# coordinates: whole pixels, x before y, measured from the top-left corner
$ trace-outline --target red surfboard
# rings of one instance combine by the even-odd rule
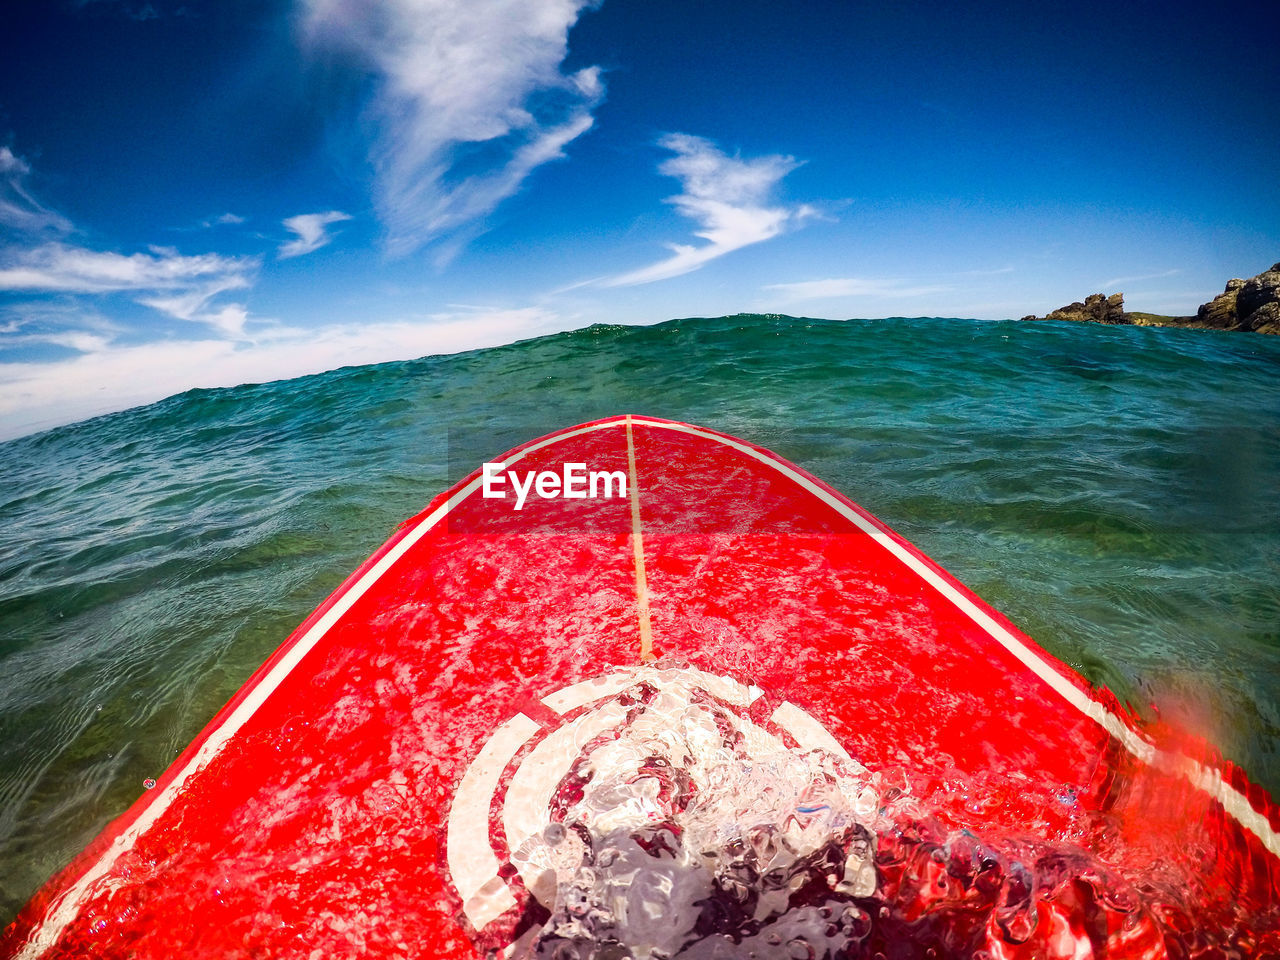
[[[702,427],[627,415],[574,427],[528,443],[480,468],[409,521],[298,628],[148,792],[34,898],[0,939],[0,954],[15,957],[550,957],[559,958],[1084,957],[1280,956],[1280,812],[1267,794],[1202,744],[1138,723],[1104,691],[1095,690],[912,546],[826,484],[764,449]]]

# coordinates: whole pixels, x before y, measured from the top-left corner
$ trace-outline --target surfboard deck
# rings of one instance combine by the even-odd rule
[[[591,927],[649,939],[630,956],[871,956],[897,941],[909,956],[1185,956],[1194,938],[1256,957],[1280,951],[1280,813],[1269,796],[1203,744],[1139,726],[1105,691],[1095,690],[911,545],[826,484],[766,450],[700,426],[625,415],[569,428],[509,451],[487,477],[479,468],[409,521],[297,629],[137,803],[35,897],[0,939],[0,954],[18,957],[464,957],[589,955]],[[640,844],[640,873],[600,865],[604,834]],[[582,866],[618,909],[573,906]],[[814,781],[788,800],[777,790],[799,763]],[[607,767],[622,815],[599,810]],[[738,821],[706,825],[712,810]]]

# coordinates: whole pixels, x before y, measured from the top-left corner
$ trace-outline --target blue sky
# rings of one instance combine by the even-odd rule
[[[639,323],[749,311],[838,318],[933,315],[1000,318],[1043,312],[1095,291],[1124,291],[1129,309],[1185,315],[1221,290],[1227,278],[1256,274],[1280,258],[1280,60],[1248,7],[1197,4],[892,6],[844,2],[760,0],[290,0],[16,0],[0,16],[0,438],[163,397],[187,388],[279,379],[340,366],[482,347],[597,322]]]

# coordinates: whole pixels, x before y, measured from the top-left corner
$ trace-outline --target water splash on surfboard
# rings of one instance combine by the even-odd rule
[[[626,688],[581,713],[558,742],[525,762],[568,766],[548,791],[541,815],[508,832],[512,865],[532,895],[509,947],[490,949],[490,956],[544,960],[704,960],[739,957],[805,960],[887,956],[1022,958],[1165,957],[1186,912],[1176,884],[1138,886],[1067,837],[1053,843],[1003,827],[987,838],[948,822],[947,804],[979,809],[995,785],[956,776],[929,797],[917,794],[903,771],[872,772],[850,757],[799,743],[781,724],[761,720],[771,703],[759,688],[669,662],[625,671]],[[734,704],[707,691],[721,691],[751,691]],[[1070,807],[1075,796],[1066,788],[1047,801]],[[513,783],[522,803],[530,799],[517,770]]]

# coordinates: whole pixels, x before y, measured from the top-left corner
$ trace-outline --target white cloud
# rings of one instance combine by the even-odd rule
[[[375,204],[386,230],[388,253],[401,256],[477,223],[516,191],[534,168],[561,155],[564,146],[592,126],[591,111],[604,95],[598,68],[585,68],[569,76],[561,72],[569,31],[590,0],[302,0],[310,39],[357,53],[381,80],[372,110],[381,129],[370,156],[376,171]]]
[[[227,212],[216,217],[207,219],[200,223],[200,227],[208,229],[220,226],[230,226],[239,225],[247,222],[245,217],[229,212]]]
[[[997,268],[968,270],[950,274],[952,276],[992,276],[1010,274],[1016,272],[1016,268],[1011,265]]]
[[[228,305],[212,310],[208,303],[221,292],[249,287],[249,276],[258,266],[257,258],[226,257],[216,254],[185,256],[170,248],[152,247],[150,252],[127,255],[92,250],[62,243],[47,243],[30,250],[6,250],[0,263],[0,291],[59,292],[81,294],[128,292],[137,293],[136,301],[182,320],[206,324],[234,337],[241,334],[247,314],[242,305]]]
[[[5,337],[0,343],[4,348],[34,345],[49,345],[63,347],[81,353],[95,352],[107,348],[113,340],[111,336],[86,330],[49,330],[30,332],[22,332],[27,325],[26,321],[14,319],[0,326],[0,333]]]
[[[117,324],[92,310],[82,309],[77,303],[64,301],[33,300],[5,305],[0,316],[5,319],[0,324],[0,349],[8,350],[32,346],[56,346],[79,352],[91,352],[106,348],[122,330]]]
[[[152,247],[150,253],[123,254],[97,251],[61,243],[48,243],[33,249],[7,253],[5,265],[0,266],[0,290],[29,290],[89,293],[129,290],[173,289],[187,286],[194,282],[242,274],[256,264],[254,259],[224,257],[215,253],[184,257],[171,248]]]
[[[169,296],[139,297],[138,302],[185,321],[205,324],[231,337],[242,337],[248,317],[247,310],[241,304],[230,304],[214,309],[209,307],[209,301],[219,293],[248,286],[248,281],[241,276],[231,276],[198,285]]]
[[[173,248],[152,246],[148,252],[128,255],[91,249],[57,240],[41,240],[34,235],[71,232],[72,224],[40,205],[23,185],[30,172],[29,165],[6,148],[0,147],[0,226],[11,226],[24,235],[21,241],[0,249],[0,291],[39,294],[99,295],[120,293],[133,294],[135,301],[185,321],[207,325],[230,337],[242,337],[248,311],[240,304],[210,305],[213,298],[226,291],[246,288],[259,263],[258,257],[229,257],[216,254],[185,256]],[[43,329],[36,336],[43,341],[91,353],[107,341],[98,334],[57,331],[63,322],[36,324]],[[91,313],[62,306],[52,310],[61,317],[92,317]],[[28,304],[20,308],[23,314],[44,313],[48,318],[50,308]],[[232,214],[223,214],[218,223],[243,222]],[[6,341],[10,346],[16,342],[10,335]]]
[[[783,302],[790,303],[811,300],[863,296],[893,297],[920,296],[946,292],[953,288],[943,285],[922,285],[899,279],[831,278],[818,280],[766,285],[761,289],[777,292]]]
[[[1164,279],[1178,275],[1180,271],[1176,269],[1171,269],[1162,272],[1142,275],[1118,277],[1107,280],[1099,285],[1103,288],[1114,287],[1144,281],[1158,279]]]
[[[7,147],[0,147],[0,227],[27,234],[50,233],[68,233],[71,229],[71,223],[60,215],[47,209],[36,200],[26,183],[31,171],[30,166]]]
[[[66,331],[64,332],[54,332],[33,338],[49,344],[65,347],[80,353],[88,353],[97,352],[105,349],[111,344],[111,338],[87,331]]]
[[[748,160],[725,155],[709,140],[684,134],[673,134],[663,137],[658,144],[676,154],[658,166],[660,172],[681,181],[683,192],[669,199],[682,214],[700,225],[694,234],[708,242],[702,246],[668,244],[674,255],[655,264],[603,281],[604,286],[636,285],[671,278],[696,270],[709,261],[740,248],[776,237],[787,228],[817,213],[807,205],[792,207],[769,205],[770,194],[777,183],[800,164],[792,157],[771,155]]]
[[[299,215],[285,219],[283,223],[284,227],[296,235],[295,239],[280,246],[278,255],[281,260],[310,253],[329,243],[333,239],[326,231],[327,225],[352,219],[350,215],[336,210],[320,213]]]
[[[237,344],[224,339],[155,342],[139,345],[121,345],[82,339],[79,345],[90,348],[76,357],[56,362],[0,363],[0,440],[103,413],[151,402],[196,387],[214,387],[284,379],[341,367],[477,349],[569,328],[580,321],[536,307],[502,310],[466,309],[412,320],[333,325],[316,329],[279,328],[258,335],[254,344]]]

